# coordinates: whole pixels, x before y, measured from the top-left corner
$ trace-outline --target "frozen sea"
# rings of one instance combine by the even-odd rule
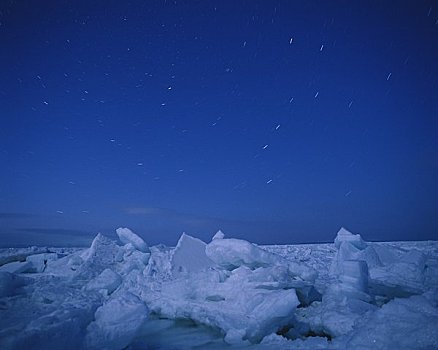
[[[175,248],[162,245],[149,247],[138,235],[126,228],[116,229],[119,241],[98,234],[89,248],[56,248],[38,247],[0,249],[0,349],[269,349],[438,349],[438,241],[404,242],[367,242],[360,236],[341,228],[333,243],[259,246],[246,241],[230,238],[219,232],[208,242],[183,234]]]

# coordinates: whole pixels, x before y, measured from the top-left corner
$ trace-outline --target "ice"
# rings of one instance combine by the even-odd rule
[[[224,269],[231,270],[241,266],[246,266],[254,269],[260,267],[265,267],[273,264],[275,261],[273,254],[267,252],[253,244],[243,240],[230,238],[232,239],[226,239],[212,240],[212,242],[208,244],[205,250],[208,257],[218,265]]]
[[[370,268],[382,266],[379,256],[373,247],[364,242],[359,234],[354,235],[342,227],[335,238],[335,246],[338,250],[331,266],[331,273],[335,275],[341,273],[342,273],[342,265],[345,260],[357,260],[366,262],[367,266]]]
[[[27,261],[22,262],[18,261],[14,261],[1,266],[0,267],[0,272],[6,272],[13,273],[17,274],[31,271],[33,266],[31,262]]]
[[[67,349],[78,349],[83,348],[84,331],[88,324],[92,321],[95,310],[99,304],[99,300],[94,293],[87,292],[86,294],[77,288],[54,276],[42,276],[42,280],[28,281],[19,294],[3,301],[0,322],[0,349],[56,349],[60,348]]]
[[[0,249],[0,266],[11,262],[18,261],[26,261],[27,256],[36,254],[47,253],[48,249],[45,247],[39,247],[33,246],[26,248],[14,248]]]
[[[383,266],[370,269],[370,283],[374,293],[385,296],[389,298],[398,297],[405,297],[425,292],[425,280],[426,258],[424,254],[417,250],[413,250],[403,254],[398,259],[393,262]]]
[[[283,325],[288,323],[293,316],[294,311],[299,303],[294,289],[270,289],[256,288],[253,284],[242,281],[241,285],[230,279],[222,282],[222,276],[218,273],[210,272],[201,274],[190,279],[179,279],[163,283],[159,294],[162,298],[147,292],[144,297],[151,310],[163,317],[174,319],[183,318],[189,318],[196,322],[220,329],[226,335],[225,340],[233,343],[238,342],[243,343],[247,340],[254,342],[260,341],[265,335],[276,331]]]
[[[355,326],[355,330],[346,342],[346,349],[401,349],[405,350],[416,349],[438,349],[438,309],[424,296],[413,296],[406,299],[395,299],[384,305],[374,313],[366,314],[364,318]]]
[[[213,235],[212,240],[219,239],[223,239],[225,236],[225,234],[220,230],[218,230],[214,236]]]
[[[341,228],[333,244],[285,246],[259,246],[243,240],[227,238],[219,231],[208,245],[197,238],[183,234],[175,248],[160,245],[140,250],[133,240],[120,244],[98,233],[89,248],[67,251],[42,249],[6,250],[0,253],[5,262],[1,269],[12,269],[15,273],[0,271],[0,349],[106,349],[226,349],[337,349],[438,349],[438,242],[386,243],[365,242],[360,236]]]
[[[262,340],[261,344],[266,345],[266,349],[293,349],[295,350],[320,349],[328,350],[336,348],[324,337],[320,337],[316,336],[303,339],[288,340],[286,338],[276,334],[272,334],[267,336]]]
[[[128,275],[132,271],[143,271],[147,265],[149,261],[151,254],[150,252],[146,253],[138,250],[130,243],[128,243],[117,251],[115,258],[117,272],[123,276]]]
[[[9,272],[0,271],[0,298],[11,296],[15,295],[17,288],[18,288],[25,285],[27,280],[23,277]]]
[[[246,266],[253,269],[275,265],[287,265],[290,273],[305,280],[314,280],[316,277],[316,273],[313,269],[293,261],[287,261],[282,257],[267,251],[247,241],[243,240],[230,238],[231,239],[215,239],[206,246],[206,255],[219,266],[227,270],[232,270],[241,266]]]
[[[289,267],[289,262],[280,256],[268,252],[248,242],[234,239],[215,239],[207,246],[201,241],[184,234],[179,241],[172,258],[173,268],[183,266],[185,271],[190,271],[190,275],[184,274],[175,274],[173,278],[167,279],[159,283],[148,281],[137,281],[134,288],[139,288],[138,283],[143,283],[140,294],[152,312],[166,318],[174,319],[187,318],[222,331],[226,343],[234,344],[257,343],[266,335],[278,330],[293,319],[295,310],[300,303],[294,288],[309,288],[310,285],[301,279],[296,279]],[[205,263],[206,256],[214,257],[216,265],[212,265],[210,259]],[[154,251],[150,260],[156,260]],[[193,258],[198,261],[193,268]],[[221,256],[224,252],[229,252],[225,257]]]
[[[122,281],[120,275],[111,270],[112,269],[107,268],[98,276],[89,282],[87,284],[85,288],[88,290],[98,290],[96,291],[105,290],[106,294],[110,294],[118,288]]]
[[[31,255],[27,256],[26,261],[31,263],[32,266],[30,271],[40,273],[44,271],[46,267],[48,262],[57,260],[59,256],[55,253],[41,253],[43,254],[39,254]]]
[[[368,254],[363,254],[368,248],[366,244],[359,235],[354,235],[343,228],[338,232],[335,241],[335,245],[338,249],[336,254],[332,263],[331,272],[335,277],[333,281],[328,287],[322,297],[322,302],[312,304],[306,309],[302,309],[297,312],[298,318],[300,321],[308,323],[312,331],[318,334],[327,334],[332,337],[337,337],[348,333],[352,331],[355,324],[365,313],[374,311],[377,307],[372,304],[373,298],[368,293],[368,283],[369,275],[367,262]],[[368,259],[373,262],[373,259]]]
[[[150,253],[150,251],[148,245],[144,242],[145,241],[129,229],[127,228],[117,228],[116,232],[120,240],[123,244],[126,244],[131,243],[135,248],[144,253]]]
[[[95,277],[107,268],[115,267],[120,260],[121,253],[123,248],[119,246],[112,240],[100,234],[98,234],[94,239],[90,247],[79,255],[83,261],[78,261],[78,265],[74,274],[74,279],[79,280],[87,281]]]
[[[172,259],[172,270],[174,273],[189,272],[196,272],[204,270],[214,265],[213,261],[207,257],[206,252],[206,243],[205,243],[199,239],[195,238],[183,233],[180,238],[174,251]]]
[[[346,260],[342,262],[339,280],[346,291],[350,290],[353,291],[357,291],[367,293],[368,291],[368,267],[365,261],[357,260]]]
[[[136,336],[142,325],[148,317],[148,309],[144,303],[136,296],[130,293],[123,293],[112,298],[102,306],[98,308],[95,314],[95,320],[88,326],[85,341],[87,348],[92,349],[122,349],[129,345]]]
[[[344,228],[342,227],[338,232],[334,242],[335,246],[335,247],[339,249],[341,244],[344,242],[348,242],[355,247],[361,250],[365,248],[366,246],[365,242],[364,242],[359,234],[353,234]]]
[[[172,265],[171,260],[173,255],[173,251],[171,248],[161,245],[151,247],[151,255],[148,264],[143,271],[143,274],[154,281],[163,281],[171,278],[172,274]]]

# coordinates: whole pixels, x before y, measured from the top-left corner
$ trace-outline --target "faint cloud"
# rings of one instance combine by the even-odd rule
[[[134,215],[142,215],[151,219],[155,219],[164,221],[171,222],[178,225],[183,229],[192,228],[201,228],[209,224],[213,224],[219,222],[225,221],[227,220],[206,216],[202,216],[198,215],[190,214],[167,208],[149,207],[133,207],[131,208],[127,208],[124,210],[127,214]]]
[[[172,212],[172,210],[162,208],[152,207],[134,207],[132,208],[126,208],[125,211],[127,214],[134,215],[157,215],[168,214]]]

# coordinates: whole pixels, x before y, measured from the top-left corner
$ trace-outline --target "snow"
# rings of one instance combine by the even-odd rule
[[[129,229],[116,229],[121,244],[99,234],[87,249],[58,250],[36,247],[19,250],[0,251],[0,349],[53,349],[61,347],[67,349],[194,349],[334,349],[438,349],[438,242],[367,242],[359,235],[342,228],[337,234],[333,244],[283,246],[260,246],[241,239],[227,238],[219,230],[209,244],[183,233],[175,248],[160,245],[151,247]]]

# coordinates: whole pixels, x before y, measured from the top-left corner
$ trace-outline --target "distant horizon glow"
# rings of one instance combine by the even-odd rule
[[[438,95],[438,9],[429,1],[393,3],[369,1],[359,3],[267,1],[257,2],[150,2],[136,1],[102,6],[101,2],[21,2],[5,1],[0,4],[0,39],[3,49],[0,58],[0,101],[1,105],[0,160],[4,166],[0,175],[0,247],[40,245],[67,246],[88,245],[98,232],[112,236],[117,227],[129,227],[151,244],[175,245],[182,231],[207,241],[220,229],[228,236],[263,244],[331,242],[342,226],[370,241],[438,240]]]

